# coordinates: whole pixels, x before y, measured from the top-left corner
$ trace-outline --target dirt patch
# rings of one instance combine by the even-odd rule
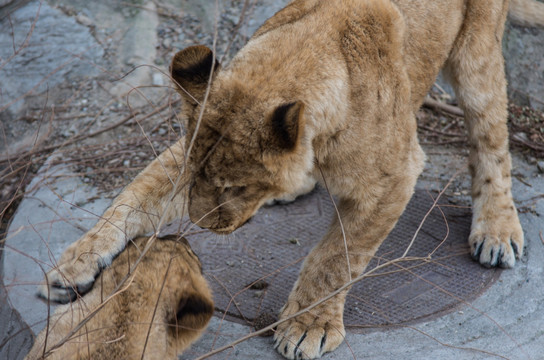
[[[529,162],[535,158],[544,158],[544,112],[527,106],[521,106],[511,102],[508,107],[508,124],[511,148],[517,150],[528,157]],[[417,113],[419,137],[422,144],[436,146],[448,145],[467,146],[467,134],[463,117],[451,113],[445,110],[441,111],[424,107]],[[445,101],[441,100],[446,105],[462,111],[454,104],[449,104]]]

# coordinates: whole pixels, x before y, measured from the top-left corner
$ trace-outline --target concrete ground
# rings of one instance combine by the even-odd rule
[[[0,117],[7,139],[0,147],[3,156],[28,149],[33,141],[37,124],[28,120],[34,108],[43,108],[43,98],[52,103],[75,95],[75,113],[89,116],[54,122],[52,133],[68,138],[82,129],[90,131],[99,130],[122,115],[122,95],[134,85],[162,85],[158,70],[166,70],[168,60],[174,50],[198,42],[211,44],[215,21],[211,20],[215,1],[164,1],[161,7],[150,1],[141,5],[153,11],[140,9],[140,2],[118,9],[106,1],[93,2],[73,1],[68,5],[52,0],[42,3],[22,2],[18,10],[12,10],[10,20],[0,15],[0,59],[9,59],[12,40],[7,29],[12,29],[16,43],[22,42],[36,13],[41,14],[35,32],[37,37],[27,53],[0,69],[0,84],[3,96],[0,100]],[[345,343],[323,359],[544,359],[544,277],[542,273],[544,254],[543,232],[544,228],[544,180],[536,165],[525,162],[525,157],[515,156],[514,161],[514,193],[526,239],[525,255],[515,268],[503,272],[499,280],[477,299],[448,314],[432,320],[389,329],[367,329],[362,333],[348,332]],[[48,157],[31,183],[12,221],[2,255],[0,271],[5,289],[0,287],[0,359],[22,359],[30,348],[32,335],[45,327],[48,306],[34,296],[36,284],[42,280],[43,270],[53,263],[65,247],[91,226],[109,203],[114,192],[105,191],[88,178],[75,174],[74,164],[63,166],[59,151]],[[219,40],[223,54],[235,51],[260,23],[288,1],[253,1],[249,18],[238,29],[242,34],[229,50],[230,31],[236,27],[244,2],[232,0],[221,9]],[[433,146],[426,149],[430,159],[417,187],[440,190],[454,173],[465,166],[466,154],[463,149]],[[193,359],[250,333],[252,328],[214,317],[204,336],[183,355],[181,359]],[[542,65],[542,56],[535,55],[541,46],[544,32],[509,27],[507,44],[515,59],[535,62],[538,66],[519,66],[528,72]],[[272,348],[272,338],[251,338],[211,358],[218,359],[282,359]],[[448,195],[467,202],[468,178],[464,171],[454,182]],[[133,66],[147,63],[156,66],[129,75],[126,86],[113,81]],[[102,119],[94,122],[93,105],[107,103],[112,99],[116,100]],[[536,97],[544,93],[529,87],[520,93],[536,95],[526,97],[527,103],[538,104]],[[533,73],[529,86],[542,86],[541,74]],[[178,17],[156,15],[173,9],[184,16]],[[93,141],[106,143],[120,135],[115,133]],[[182,32],[169,31],[169,25],[180,21]],[[135,99],[133,105],[145,108],[147,102]],[[42,129],[37,138],[53,136]],[[522,56],[525,43],[529,44],[527,56]],[[136,33],[122,30],[135,29]]]

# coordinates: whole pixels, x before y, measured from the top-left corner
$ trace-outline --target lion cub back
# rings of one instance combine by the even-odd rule
[[[80,299],[70,304],[59,306],[49,320],[49,327],[40,333],[26,359],[155,359],[173,359],[201,335],[213,313],[213,303],[211,293],[201,271],[201,264],[185,239],[172,236],[157,239],[130,276],[113,297],[108,298],[135,264],[146,245],[148,238],[142,237],[135,240],[113,261],[112,265],[99,275],[92,290]],[[95,315],[68,340],[62,343],[78,324],[96,310]]]

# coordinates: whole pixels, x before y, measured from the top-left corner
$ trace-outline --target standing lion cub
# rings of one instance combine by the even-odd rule
[[[449,77],[465,114],[470,146],[469,167],[472,178],[473,220],[469,241],[472,257],[486,267],[512,267],[522,254],[524,239],[511,192],[511,161],[508,148],[506,87],[501,50],[501,40],[509,4],[507,0],[295,0],[265,23],[227,67],[221,67],[210,49],[197,45],[177,53],[170,69],[183,100],[182,113],[187,122],[187,135],[151,163],[114,202],[94,228],[67,249],[60,261],[61,265],[47,274],[49,286],[39,288],[42,295],[58,301],[71,299],[74,292],[89,289],[98,273],[125,247],[127,240],[187,212],[194,223],[220,234],[228,234],[244,224],[265,202],[306,191],[315,179],[327,182],[329,190],[339,198],[338,208],[345,233],[345,244],[339,220],[334,218],[328,232],[308,256],[279,318],[284,319],[325,297],[362,272],[407,205],[425,160],[417,138],[415,114],[442,67]],[[342,317],[346,290],[307,313],[281,323],[275,333],[276,349],[288,359],[312,359],[336,348],[343,340],[345,333]],[[516,5],[537,6],[529,0],[516,0]]]

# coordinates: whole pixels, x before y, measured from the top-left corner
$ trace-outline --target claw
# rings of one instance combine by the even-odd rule
[[[327,335],[325,332],[321,340],[319,353],[322,354],[323,354],[324,347],[326,342],[327,336]]]
[[[487,268],[491,268],[493,265],[494,250],[495,249],[491,248],[489,254],[488,260],[486,261],[482,261],[482,257],[480,257],[480,261],[481,265]]]
[[[95,281],[80,285],[82,284],[77,285],[77,293],[81,295],[83,295],[87,293],[87,292],[91,290],[94,284],[94,282]]]
[[[494,262],[493,266],[498,267],[499,267],[502,261],[501,259],[502,259],[504,252],[504,245],[500,244],[502,245],[496,251],[496,258]]]
[[[512,247],[516,258],[519,259],[521,257],[519,249],[516,243],[511,240],[510,239],[510,244]]]
[[[44,291],[39,289],[37,293],[37,296],[46,300],[50,300],[55,303],[64,304],[71,302],[76,299],[77,295],[73,288],[69,287],[65,287],[55,284],[50,287],[49,290]]]
[[[496,266],[500,266],[502,263],[502,261],[505,256],[505,245],[503,244],[502,243],[497,257],[497,261]]]
[[[61,304],[65,304],[74,301],[77,297],[77,295],[76,290],[75,292],[73,288],[65,288],[64,291],[65,297],[58,297],[53,301],[57,302]]]
[[[301,338],[299,340],[295,347],[294,352],[295,358],[300,359],[302,355],[302,352],[300,348],[299,347],[306,337],[307,336],[307,332],[305,332]]]
[[[471,255],[473,260],[474,260],[478,261],[480,257],[483,245],[484,242],[482,241],[477,244],[475,249],[472,253]]]

